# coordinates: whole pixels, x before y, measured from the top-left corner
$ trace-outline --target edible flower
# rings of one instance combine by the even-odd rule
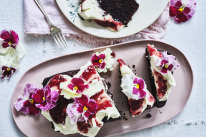
[[[179,65],[178,63],[177,65],[177,62],[175,58],[176,57],[172,55],[168,55],[166,51],[164,52],[162,52],[162,56],[161,59],[158,59],[157,62],[156,66],[158,66],[162,69],[159,70],[163,73],[167,73],[168,71],[172,71],[176,69]]]
[[[11,31],[4,30],[0,32],[0,38],[3,39],[2,47],[5,48],[11,47],[15,49],[19,42],[19,38],[17,33],[15,31],[11,30]]]
[[[16,69],[12,67],[2,66],[1,70],[2,69],[1,79],[4,80],[5,78],[10,79],[10,78],[12,75],[16,70]]]
[[[34,115],[32,116],[37,116],[39,115],[41,110],[40,109],[36,107],[34,100],[32,97],[32,95],[38,90],[32,86],[34,85],[28,84],[27,84],[24,89],[24,93],[23,96],[20,96],[15,103],[15,106],[16,110],[21,112],[25,114]]]
[[[98,57],[95,53],[91,58],[92,63],[93,65],[102,69],[104,68],[106,64],[105,61],[104,61],[106,56],[104,55],[106,54],[100,54]]]
[[[133,90],[133,94],[138,95],[139,95],[139,97],[140,99],[145,97],[146,96],[146,92],[142,89],[144,89],[144,80],[140,78],[135,78],[133,82],[134,85]]]
[[[73,124],[77,122],[78,121],[82,122],[83,121],[87,121],[89,117],[90,117],[96,114],[96,113],[98,106],[96,102],[95,101],[95,100],[88,98],[86,95],[82,94],[82,96],[78,98],[75,98],[73,103],[68,105],[66,110],[69,117],[70,117],[71,123],[73,123]]]
[[[176,23],[182,23],[188,21],[190,19],[191,19],[195,12],[196,5],[196,1],[194,0],[170,0],[170,6],[169,13],[171,17],[173,17]]]
[[[88,84],[84,85],[84,82],[82,78],[74,78],[71,80],[71,84],[67,85],[69,86],[67,87],[76,93],[78,93],[78,94],[83,92],[83,91],[89,87],[89,85]]]
[[[58,91],[51,91],[51,88],[48,86],[46,86],[46,87],[42,89],[38,89],[33,95],[32,93],[32,97],[35,103],[37,108],[39,108],[44,111],[50,110],[51,109],[55,107],[56,105],[56,103],[58,99],[59,95]]]

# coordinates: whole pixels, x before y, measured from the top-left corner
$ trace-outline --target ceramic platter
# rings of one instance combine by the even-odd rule
[[[116,103],[117,108],[125,114],[128,120],[123,120],[123,119],[110,122],[104,124],[97,136],[100,137],[107,136],[111,136],[128,132],[136,131],[154,126],[160,124],[169,120],[174,117],[183,110],[185,105],[188,100],[192,90],[193,82],[193,73],[190,65],[187,59],[181,51],[172,46],[168,44],[156,41],[147,40],[143,41],[136,41],[109,46],[116,54],[118,58],[122,58],[125,62],[131,66],[135,65],[135,68],[138,75],[142,77],[145,81],[149,90],[151,89],[150,79],[149,81],[148,67],[145,58],[145,48],[148,43],[154,44],[156,48],[168,51],[175,55],[180,66],[174,73],[177,85],[173,88],[166,105],[162,108],[154,108],[147,110],[139,116],[134,118],[129,115],[126,97],[121,92],[119,74],[120,76],[118,63],[115,64],[114,69],[106,79],[111,85],[110,91],[113,95],[114,102]],[[26,83],[31,83],[42,88],[41,84],[44,78],[51,76],[58,73],[65,72],[71,70],[75,70],[86,64],[94,52],[103,50],[107,47],[104,47],[73,54],[71,54],[59,57],[43,62],[33,67],[26,72],[22,77],[16,86],[14,90],[11,102],[11,108],[14,120],[18,128],[26,135],[30,137],[36,137],[40,136],[45,137],[64,137],[64,135],[58,132],[53,131],[51,127],[51,123],[45,118],[41,115],[35,118],[31,116],[24,115],[16,111],[14,107],[14,103],[17,99],[18,96],[23,94],[23,89]],[[69,137],[76,137],[81,135],[76,134],[74,135],[66,135]],[[144,118],[149,113],[153,116],[150,118]]]

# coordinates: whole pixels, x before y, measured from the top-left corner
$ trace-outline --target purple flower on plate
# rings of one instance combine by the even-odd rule
[[[104,60],[105,60],[106,57],[105,54],[100,54],[98,57],[95,53],[91,58],[91,61],[93,65],[102,69],[104,68],[106,64]]]
[[[72,123],[76,123],[78,121],[87,121],[90,116],[95,115],[98,107],[97,103],[92,99],[89,99],[87,96],[82,94],[82,96],[78,98],[76,98],[74,99],[74,103],[70,104],[67,107],[67,111],[66,109],[68,116],[69,116]]]
[[[191,19],[195,12],[196,2],[195,0],[170,0],[170,6],[169,13],[171,17],[173,17],[176,23],[183,23],[189,20],[190,19]]]
[[[12,67],[2,66],[1,70],[2,69],[1,79],[4,80],[5,78],[10,79],[10,78],[12,75],[16,70],[16,69]]]
[[[178,63],[177,65],[177,62],[175,58],[176,57],[172,55],[168,55],[166,51],[161,53],[163,54],[162,55],[161,59],[158,59],[157,62],[156,66],[158,66],[162,69],[160,71],[163,73],[167,73],[168,71],[172,71],[176,69],[179,65]]]
[[[81,93],[90,86],[88,84],[84,85],[84,82],[82,78],[74,78],[71,80],[71,84],[68,85],[68,88],[71,89],[71,90],[76,92],[77,93]]]
[[[146,92],[143,90],[145,85],[144,84],[144,80],[140,78],[135,78],[133,82],[134,86],[133,88],[133,92],[132,93],[139,96],[140,99],[145,97],[146,96]]]
[[[6,48],[11,47],[15,49],[19,42],[19,38],[17,33],[15,31],[11,30],[11,31],[4,30],[0,32],[0,38],[4,40],[2,46],[4,48]]]
[[[21,112],[25,114],[34,115],[32,116],[37,116],[39,115],[41,110],[38,108],[36,106],[34,102],[34,98],[33,100],[32,95],[38,90],[31,85],[32,84],[27,84],[24,89],[24,92],[23,96],[20,96],[15,103],[15,106],[16,110]]]
[[[36,107],[42,109],[40,110],[46,111],[51,109],[55,107],[56,105],[56,103],[58,99],[59,95],[58,91],[51,91],[50,87],[48,86],[44,87],[46,88],[36,90],[36,91],[33,95],[32,93],[32,97],[35,103]]]

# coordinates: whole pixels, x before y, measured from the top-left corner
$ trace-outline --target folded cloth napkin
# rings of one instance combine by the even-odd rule
[[[55,0],[43,0],[42,3],[52,23],[62,29],[62,33],[63,32],[65,36],[70,37],[81,42],[87,43],[92,45],[101,46],[105,45],[114,44],[130,40],[131,39],[159,39],[165,37],[166,27],[169,20],[169,5],[167,6],[161,15],[152,25],[140,32],[131,36],[130,36],[123,38],[115,39],[111,39],[99,38],[85,33],[77,28],[71,23],[66,19],[57,6]],[[43,15],[35,3],[34,0],[24,0],[24,18],[24,30],[25,34],[30,35],[44,35],[49,34],[49,28]]]

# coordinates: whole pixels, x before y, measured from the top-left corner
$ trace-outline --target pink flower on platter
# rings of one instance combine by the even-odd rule
[[[23,96],[20,96],[15,103],[15,106],[16,110],[21,112],[25,114],[34,115],[32,116],[37,116],[39,115],[41,110],[38,108],[36,106],[32,97],[32,95],[38,90],[31,85],[32,84],[27,84],[24,89],[24,93]]]
[[[173,17],[176,23],[182,23],[188,21],[190,19],[191,19],[195,12],[196,2],[195,0],[170,0],[170,6],[169,13],[171,17]]]
[[[70,118],[70,119],[72,123],[76,123],[78,121],[87,121],[89,117],[92,117],[90,116],[95,115],[98,107],[97,103],[92,99],[90,99],[85,95],[82,94],[82,96],[78,98],[76,98],[74,99],[74,103],[68,105],[67,108],[67,113]]]
[[[161,59],[158,59],[157,62],[156,66],[158,66],[162,69],[160,71],[163,73],[167,73],[168,71],[172,71],[176,69],[179,65],[178,63],[177,65],[177,62],[175,58],[176,57],[172,55],[168,55],[167,52],[162,52],[162,56]]]
[[[84,85],[84,82],[82,78],[74,78],[71,80],[71,84],[68,85],[68,88],[71,89],[71,90],[76,92],[77,93],[81,93],[90,86],[88,85]]]
[[[4,30],[0,32],[0,38],[4,40],[2,46],[4,48],[11,47],[15,49],[19,42],[19,38],[17,33],[15,31],[11,30],[11,31]]]
[[[46,86],[46,87],[42,89],[38,89],[33,95],[32,93],[32,97],[35,103],[36,107],[42,109],[40,110],[46,111],[51,109],[55,107],[56,105],[56,103],[58,99],[59,95],[58,91],[51,91],[50,87],[48,86]]]
[[[145,97],[146,96],[146,92],[142,89],[144,89],[144,80],[140,78],[135,78],[133,82],[134,85],[133,90],[133,94],[138,95],[139,95],[140,99]]]
[[[106,64],[104,60],[105,60],[105,54],[100,54],[98,57],[95,53],[91,58],[92,63],[93,65],[102,69],[104,68]]]
[[[2,69],[1,79],[4,80],[5,78],[10,79],[10,78],[12,75],[16,70],[16,69],[12,67],[2,66],[1,70]]]

